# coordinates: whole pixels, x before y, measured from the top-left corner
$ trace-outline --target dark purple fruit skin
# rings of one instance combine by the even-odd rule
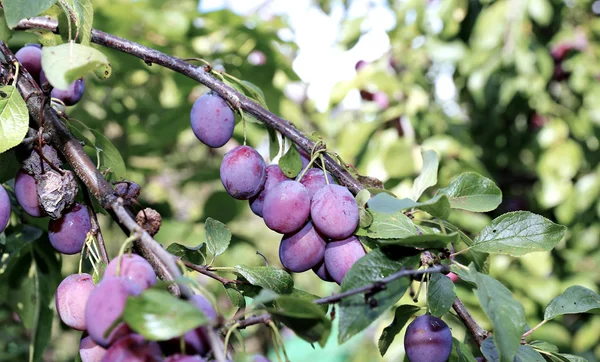
[[[266,180],[263,188],[258,195],[250,199],[250,207],[253,212],[257,215],[262,217],[262,215],[264,200],[268,191],[272,188],[285,180],[289,180],[281,170],[279,166],[275,164],[266,166]]]
[[[256,354],[257,355],[253,355],[253,357],[252,361],[255,362],[271,362],[266,357],[262,355]]]
[[[266,195],[263,207],[263,218],[266,224],[270,229],[282,234],[292,233],[303,227],[308,219],[310,212],[310,198],[304,186],[298,182],[289,180],[291,181],[284,181],[270,190]]]
[[[108,337],[104,337],[105,332],[122,313],[126,303],[127,297],[141,294],[141,288],[135,283],[128,279],[119,277],[109,277],[102,280],[90,295],[86,307],[85,315],[88,333],[93,340],[103,347],[106,347],[119,338],[129,334],[130,330],[128,326],[122,323],[112,330]]]
[[[206,360],[198,356],[183,355],[179,354],[175,354],[175,355],[170,356],[165,359],[164,362],[206,362]]]
[[[9,222],[11,211],[11,206],[10,199],[7,192],[1,184],[0,187],[0,233],[4,231]]]
[[[38,200],[36,182],[34,177],[28,174],[24,170],[20,169],[15,178],[14,189],[17,201],[26,213],[33,217],[41,217],[45,215],[44,211],[41,208]]]
[[[199,140],[208,146],[213,148],[217,148],[226,144],[232,137],[235,125],[235,115],[224,99],[211,92],[208,92],[199,97],[195,102],[190,113],[190,121],[193,132]]]
[[[302,165],[302,169],[306,168],[310,161],[311,155],[306,152],[302,149],[297,147],[298,152],[299,152]]]
[[[86,329],[85,316],[85,308],[90,295],[95,288],[91,274],[82,273],[80,274],[73,274],[66,277],[58,286],[55,299],[57,312],[61,320],[68,326],[74,329],[82,331]]]
[[[446,323],[440,319],[429,315],[423,315],[415,319],[407,328],[404,340],[404,345],[407,356],[410,362],[444,362],[448,360],[452,349],[452,337],[450,329]]]
[[[360,242],[354,235],[346,239],[338,241],[332,241],[327,244],[324,256],[325,267],[334,281],[341,284],[345,275],[355,262],[366,254],[366,251]]]
[[[283,266],[293,272],[303,272],[316,266],[319,262],[323,260],[326,243],[324,239],[314,228],[310,221],[301,229],[294,233],[284,235],[280,244],[279,253],[280,260]]]
[[[354,232],[358,225],[359,219],[359,213],[356,201],[350,192],[345,187],[330,184],[321,188],[314,194],[311,204],[311,218],[316,229],[324,235],[330,238],[339,240],[349,237]]]
[[[228,194],[237,199],[246,200],[258,194],[263,187],[266,180],[266,165],[261,155],[255,150],[248,146],[239,146],[225,154],[220,167],[220,177],[223,185]]]
[[[134,334],[130,334],[118,340],[108,348],[102,360],[104,362],[155,362],[163,361],[162,353],[159,346],[156,342],[151,342],[147,341],[140,335]]]
[[[213,307],[209,300],[202,295],[197,294],[190,297],[190,302],[203,312],[206,317],[211,321],[215,321],[217,318],[217,313]]]
[[[69,212],[65,213],[62,218],[55,220],[50,220],[48,234],[50,242],[56,250],[63,254],[72,255],[80,252],[86,239],[87,234],[91,228],[90,216],[86,207],[78,203],[76,203]]]
[[[312,268],[313,271],[318,277],[324,281],[330,282],[334,282],[333,278],[331,276],[327,270],[323,259],[319,264]]]
[[[302,177],[299,182],[306,187],[310,197],[312,199],[314,195],[320,188],[324,187],[327,183],[325,179],[324,172],[322,169],[314,168],[309,168],[306,172]],[[335,184],[335,180],[331,174],[327,173],[327,177],[330,184]],[[296,180],[298,181],[299,175]]]
[[[84,82],[83,78],[81,78],[76,80],[70,84],[67,90],[62,90],[55,88],[51,91],[51,97],[56,98],[62,101],[66,106],[70,106],[74,105],[79,102],[83,95],[85,90]]]
[[[15,53],[15,56],[23,66],[32,76],[34,80],[39,81],[40,73],[42,69],[41,58],[42,60],[42,52],[41,47],[37,46],[37,44],[33,44],[31,45],[27,45],[20,49]]]
[[[117,276],[117,268],[119,264],[119,258],[120,260],[120,265],[119,276],[129,279],[137,284],[143,289],[146,289],[156,284],[157,280],[157,276],[152,267],[144,258],[136,254],[124,254],[121,258],[117,257],[111,260],[107,266],[103,277],[113,276]]]
[[[100,346],[92,340],[90,336],[86,336],[80,340],[79,352],[82,362],[101,362],[103,357],[106,353],[106,349]]]

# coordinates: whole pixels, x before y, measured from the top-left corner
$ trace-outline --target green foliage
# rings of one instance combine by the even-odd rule
[[[21,95],[14,86],[7,85],[0,87],[0,153],[4,152],[9,149],[19,144],[24,138],[27,132],[29,120],[27,107]]]
[[[110,63],[107,57],[97,49],[88,46],[72,43],[53,46],[47,46],[42,49],[42,66],[48,80],[55,88],[66,90],[71,83],[89,73],[93,73],[100,79],[104,79],[109,77],[112,71]]]

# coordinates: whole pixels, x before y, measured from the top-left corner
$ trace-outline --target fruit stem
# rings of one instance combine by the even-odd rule
[[[538,324],[522,335],[522,339],[523,339],[531,334],[536,330],[543,325],[549,321],[545,319]]]
[[[224,342],[224,354],[227,355],[227,353],[230,337],[233,332],[239,327],[239,322],[236,322],[234,325],[229,328],[226,334]]]

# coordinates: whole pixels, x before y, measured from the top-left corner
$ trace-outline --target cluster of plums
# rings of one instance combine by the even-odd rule
[[[15,56],[23,66],[31,75],[36,82],[44,89],[46,89],[51,86],[46,78],[45,73],[42,67],[42,50],[40,44],[28,44],[15,53]],[[83,96],[85,87],[83,77],[70,84],[67,90],[52,89],[50,95],[53,98],[58,99],[67,106],[71,106],[77,103]]]
[[[91,275],[84,273],[68,275],[60,284],[56,293],[56,309],[61,320],[69,327],[83,332],[79,350],[82,362],[119,361],[138,362],[147,361],[176,361],[183,362],[206,361],[204,357],[210,352],[210,345],[207,338],[205,326],[190,330],[180,337],[158,342],[147,341],[140,335],[136,334],[123,322],[119,323],[107,336],[107,332],[123,312],[128,297],[138,295],[144,290],[156,284],[157,278],[150,264],[143,258],[135,254],[125,254],[110,261],[100,282],[95,286]],[[215,321],[218,315],[210,303],[203,295],[194,295],[189,301],[206,315],[209,320]],[[269,362],[264,356],[255,355],[254,362]],[[181,349],[183,340],[185,354]]]
[[[279,254],[282,265],[292,272],[303,272],[311,269],[323,280],[341,283],[346,273],[357,259],[365,255],[366,251],[361,243],[353,234],[359,223],[359,210],[355,199],[348,189],[337,184],[331,175],[318,168],[308,168],[294,179],[288,178],[276,164],[266,165],[262,156],[254,148],[245,145],[236,147],[225,154],[220,167],[220,178],[227,193],[237,200],[249,200],[252,211],[257,215],[262,217],[267,227],[283,235],[280,246]],[[190,118],[193,132],[200,141],[211,147],[221,147],[232,137],[235,121],[234,113],[224,100],[213,92],[208,92],[198,98],[192,108]],[[309,167],[308,155],[301,153],[301,158],[304,166]]]

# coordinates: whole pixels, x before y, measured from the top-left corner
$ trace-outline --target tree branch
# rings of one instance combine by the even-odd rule
[[[124,230],[128,234],[139,232],[141,237],[136,240],[135,245],[140,254],[149,261],[161,279],[166,280],[173,280],[181,276],[180,272],[171,255],[146,232],[139,227],[130,212],[123,206],[122,201],[115,194],[113,189],[96,168],[92,160],[88,157],[79,141],[74,138],[66,126],[60,119],[55,111],[46,101],[46,97],[28,72],[21,65],[18,81],[15,85],[26,102],[31,118],[50,135],[52,143],[62,154],[80,179],[99,202],[102,207],[108,211]],[[17,61],[13,54],[4,42],[0,42],[0,51],[7,61],[8,65],[2,67],[3,79],[8,79],[12,69],[12,64]],[[192,296],[191,290],[184,284],[180,284],[173,290],[186,296]]]
[[[459,317],[463,322],[479,346],[481,346],[484,340],[489,336],[489,332],[486,331],[479,326],[460,299],[457,297],[454,302],[452,306],[455,311]]]
[[[203,265],[198,265],[182,259],[178,258],[185,266],[191,269],[200,273],[216,280],[220,282],[224,285],[233,284],[242,284],[242,281],[229,279],[220,276],[213,272],[209,270],[207,266]]]

